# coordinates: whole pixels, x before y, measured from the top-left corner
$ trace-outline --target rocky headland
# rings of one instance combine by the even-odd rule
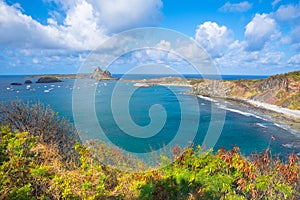
[[[190,92],[194,94],[212,97],[225,98],[242,99],[251,100],[274,105],[282,107],[296,110],[300,110],[300,71],[296,71],[290,73],[271,76],[267,78],[256,80],[250,80],[242,79],[233,81],[215,80],[206,80],[192,85]]]
[[[239,106],[247,107],[248,110],[253,110],[254,112],[269,116],[271,120],[279,124],[287,125],[294,130],[300,133],[300,71],[293,72],[271,76],[267,78],[255,80],[248,80],[244,79],[231,81],[219,80],[205,80],[191,85],[190,93],[193,94],[213,98],[221,98]]]

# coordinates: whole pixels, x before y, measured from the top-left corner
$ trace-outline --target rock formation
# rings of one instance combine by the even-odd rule
[[[31,84],[33,82],[30,80],[25,80],[25,82],[23,83],[27,84]]]
[[[271,76],[268,78],[256,80],[249,80],[243,79],[234,81],[230,81],[206,80],[205,81],[193,84],[191,89],[191,93],[196,94],[213,97],[230,98],[239,98],[250,99],[266,103],[273,104],[285,107],[292,109],[300,109],[300,71]]]
[[[9,85],[16,85],[14,86],[18,85],[22,85],[23,84],[18,82],[14,82]]]
[[[39,78],[37,82],[36,80],[36,83],[50,83],[59,82],[63,82],[61,80],[56,77],[46,76]]]
[[[97,80],[106,80],[113,79],[110,72],[106,70],[104,71],[99,67],[97,67],[91,75],[90,78]]]

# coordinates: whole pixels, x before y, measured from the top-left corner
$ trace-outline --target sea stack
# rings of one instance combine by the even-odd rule
[[[25,80],[25,84],[32,84],[32,81],[30,80]]]
[[[110,72],[106,70],[103,71],[100,67],[97,67],[91,75],[90,78],[97,80],[108,80],[113,79]]]

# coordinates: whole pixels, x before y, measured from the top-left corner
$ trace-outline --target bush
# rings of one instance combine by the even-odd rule
[[[68,159],[76,157],[76,152],[73,147],[80,140],[77,132],[74,126],[66,119],[62,118],[50,108],[50,106],[45,107],[40,103],[36,103],[31,102],[25,103],[21,101],[15,101],[8,103],[0,103],[0,125],[5,125],[9,124],[12,130],[17,130],[21,132],[28,132],[30,136],[38,136],[40,142],[50,145],[54,148],[58,148],[60,152],[64,159]]]
[[[265,151],[262,155],[257,155],[256,157],[252,157],[252,161],[240,154],[237,147],[232,150],[227,152],[223,149],[214,154],[211,151],[207,152],[202,152],[200,146],[194,150],[191,148],[186,149],[182,155],[178,157],[178,149],[175,155],[177,159],[174,163],[162,169],[160,173],[156,176],[151,177],[147,183],[141,187],[140,199],[145,199],[292,199],[299,194],[299,174],[300,172],[298,158],[296,155],[290,155],[287,163],[283,163],[276,159],[271,159],[269,152]]]
[[[30,136],[25,132],[12,132],[7,125],[0,132],[0,139],[1,143],[0,150],[0,181],[0,199],[97,199],[106,195],[105,191],[104,182],[107,176],[103,173],[102,166],[95,164],[88,154],[84,147],[77,143],[75,147],[80,155],[80,166],[76,167],[68,167],[62,160],[58,151],[54,150],[48,145],[38,143],[38,137]],[[73,165],[70,161],[68,165]]]
[[[254,155],[249,158],[240,155],[238,148],[228,151],[221,149],[215,154],[211,151],[203,152],[200,147],[188,148],[183,151],[178,147],[174,148],[174,163],[165,158],[161,158],[169,165],[158,170],[142,173],[126,173],[103,165],[96,160],[89,150],[92,147],[88,143],[86,147],[78,143],[74,146],[80,157],[80,163],[77,167],[73,162],[66,162],[59,156],[59,151],[46,144],[40,143],[38,137],[31,136],[25,132],[14,132],[6,125],[0,132],[0,199],[235,199],[299,199],[299,163],[297,155],[290,155],[286,164],[277,159],[271,159],[271,154],[267,151],[260,155]],[[103,152],[107,157],[110,153],[116,158],[112,160],[124,159],[122,154],[104,146],[96,146],[92,144],[94,151]]]

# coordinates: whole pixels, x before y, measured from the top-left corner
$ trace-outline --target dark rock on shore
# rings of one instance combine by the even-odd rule
[[[14,82],[9,85],[21,85],[23,84],[18,82]]]
[[[32,81],[30,80],[25,80],[25,84],[32,84]]]
[[[44,76],[46,77],[43,77],[39,78],[37,82],[35,83],[50,83],[59,82],[63,82],[61,80],[56,77]]]

